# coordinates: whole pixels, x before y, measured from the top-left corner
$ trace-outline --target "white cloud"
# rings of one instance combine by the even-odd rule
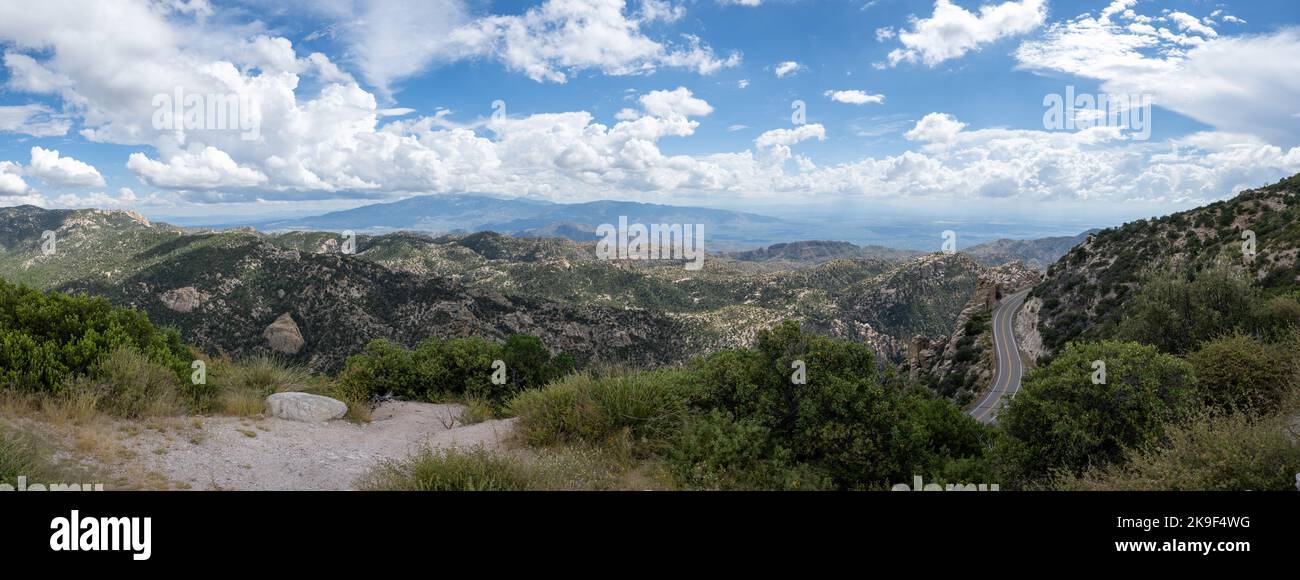
[[[1204,33],[1182,34],[1138,22],[1142,17],[1126,12],[1123,19],[1135,21],[1131,24],[1102,20],[1086,15],[1050,27],[1041,39],[1024,42],[1015,53],[1019,66],[1031,70],[1062,73],[1100,81],[1104,92],[1127,95],[1150,95],[1156,106],[1185,115],[1224,132],[1255,135],[1269,141],[1294,143],[1300,136],[1300,120],[1292,116],[1300,99],[1300,59],[1277,57],[1288,54],[1300,54],[1300,29],[1290,28],[1263,34],[1227,37]],[[1161,123],[1158,108],[1153,115],[1153,124]]]
[[[738,89],[746,89],[750,84],[750,79],[740,79],[736,84]]]
[[[884,102],[885,96],[881,94],[870,94],[864,91],[855,89],[853,90],[829,90],[822,93],[830,99],[837,102],[849,104],[860,105],[869,103],[880,104]]]
[[[31,156],[31,162],[25,170],[25,174],[36,177],[52,187],[88,187],[105,185],[105,180],[93,166],[69,157],[61,157],[57,150],[47,150],[40,147],[33,147],[30,152]]]
[[[788,75],[796,73],[804,69],[803,65],[795,61],[785,61],[778,64],[774,69],[774,73],[778,78],[782,78]]]
[[[880,27],[875,30],[875,37],[878,43],[893,39],[896,35],[895,31],[893,27]]]
[[[138,174],[145,182],[157,187],[184,189],[204,189],[250,187],[261,184],[267,180],[266,176],[255,169],[240,166],[225,152],[211,146],[179,153],[170,157],[165,163],[153,160],[140,153],[131,153],[126,166]]]
[[[707,116],[713,112],[713,108],[704,100],[694,97],[690,91],[683,87],[670,91],[656,90],[641,96],[639,100],[646,112],[651,115],[662,117],[680,116],[689,117]]]
[[[28,186],[21,176],[21,168],[18,164],[7,161],[0,161],[0,197],[9,197],[27,194],[29,190]]]
[[[0,106],[0,132],[6,132],[17,133],[40,137],[62,136],[66,135],[71,125],[70,121],[64,116],[56,114],[47,106],[38,104],[11,106]]]
[[[913,129],[904,134],[904,137],[910,140],[936,144],[948,143],[954,140],[957,134],[965,128],[966,124],[959,121],[951,115],[944,113],[930,113],[917,123]]]
[[[304,3],[304,7],[322,13],[338,22],[330,32],[343,38],[351,45],[364,78],[387,96],[393,84],[434,66],[474,58],[492,58],[536,81],[564,83],[575,72],[593,69],[612,75],[647,73],[661,67],[682,68],[706,75],[740,63],[741,55],[735,51],[722,58],[696,37],[686,36],[681,43],[652,38],[643,31],[644,24],[679,21],[685,14],[685,7],[662,0],[643,0],[636,11],[629,10],[625,0],[548,0],[519,14],[473,16],[467,4],[459,0],[360,0],[356,2]]]
[[[920,62],[932,67],[951,59],[959,58],[983,45],[1008,37],[1030,32],[1045,23],[1047,9],[1045,0],[1014,0],[995,5],[982,5],[977,15],[946,0],[936,0],[933,13],[929,18],[912,20],[910,29],[897,32],[903,48],[893,50],[888,57],[891,66],[906,62]]]

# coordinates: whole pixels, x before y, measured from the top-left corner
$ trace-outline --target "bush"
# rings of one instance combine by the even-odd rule
[[[1023,484],[1045,478],[1055,468],[1073,473],[1122,460],[1125,449],[1148,444],[1162,437],[1166,423],[1187,417],[1200,401],[1190,364],[1173,356],[1160,354],[1153,346],[1109,341],[1071,344],[1048,365],[1027,375],[1020,391],[998,418],[1005,437],[998,439],[997,456],[1007,479]],[[1105,383],[1093,383],[1094,361],[1105,362]]]
[[[753,419],[736,419],[722,411],[716,410],[688,422],[668,453],[668,463],[673,474],[684,486],[695,489],[724,490],[764,489],[769,490],[805,490],[828,489],[833,485],[828,476],[806,465],[796,464],[790,450],[775,445],[768,429]]]
[[[437,450],[426,448],[405,460],[384,462],[360,483],[361,489],[389,491],[516,491],[527,490],[533,488],[528,470],[510,459],[494,455],[480,447],[467,451],[448,449]]]
[[[1251,320],[1258,294],[1244,277],[1222,268],[1215,268],[1199,272],[1190,277],[1172,273],[1158,274],[1145,280],[1140,291],[1128,301],[1128,310],[1119,328],[1119,338],[1156,346],[1164,353],[1183,354],[1196,348],[1200,343],[1240,329]]]
[[[91,370],[113,351],[122,347],[129,347],[155,363],[171,370],[178,378],[188,371],[190,359],[175,330],[160,330],[153,326],[143,314],[131,310],[113,307],[105,299],[66,295],[58,292],[46,293],[0,280],[0,388],[14,388],[31,392],[57,393],[72,376],[90,374]]]
[[[1238,333],[1208,342],[1188,356],[1207,404],[1217,409],[1265,411],[1272,410],[1292,384],[1297,368],[1294,353],[1289,351],[1288,345],[1268,345],[1250,336]]]
[[[1122,465],[1091,470],[1079,477],[1063,476],[1056,486],[1067,490],[1124,491],[1168,490],[1173,491],[1209,491],[1220,490],[1295,491],[1295,473],[1300,473],[1300,446],[1288,436],[1286,417],[1271,417],[1257,421],[1244,412],[1224,416],[1206,415],[1184,426],[1169,429],[1167,445],[1151,446],[1128,453]]]
[[[883,488],[900,481],[909,481],[914,474],[936,474],[950,458],[981,457],[984,452],[985,429],[949,402],[935,399],[923,391],[883,387],[873,352],[865,345],[802,333],[795,322],[788,322],[758,335],[756,348],[720,352],[696,363],[696,376],[701,385],[702,407],[746,423],[744,428],[762,427],[769,440],[764,448],[774,453],[767,459],[799,466],[801,473],[823,474],[835,489]],[[795,361],[802,361],[806,369],[806,384],[791,384],[791,369]],[[700,430],[697,439],[712,432],[726,434],[726,429]],[[755,462],[749,468],[762,470],[767,468]]]
[[[517,430],[526,441],[535,445],[547,445],[575,441],[603,443],[613,436],[626,433],[636,440],[654,446],[661,445],[675,434],[688,410],[694,391],[686,372],[674,369],[605,375],[591,371],[570,375],[539,390],[524,391],[509,403],[508,412],[518,416]]]
[[[573,367],[572,359],[565,355],[553,356],[536,337],[516,334],[507,338],[505,344],[499,345],[477,337],[442,340],[435,338],[425,339],[413,351],[383,340],[372,341],[361,354],[349,358],[339,379],[350,393],[366,393],[368,397],[390,394],[409,399],[433,401],[464,399],[479,399],[500,407],[515,394],[526,389],[534,389],[571,371]],[[500,385],[493,381],[495,360],[504,361],[506,381]]]
[[[124,418],[137,418],[178,414],[184,411],[180,387],[175,371],[154,362],[144,355],[126,347],[118,347],[112,351],[97,364],[94,370],[94,376],[103,390],[99,400],[100,407],[111,415]]]

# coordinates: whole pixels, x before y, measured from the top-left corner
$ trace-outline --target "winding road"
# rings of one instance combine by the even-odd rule
[[[1029,288],[1003,298],[992,315],[992,325],[994,344],[997,357],[996,371],[992,386],[980,402],[968,411],[977,421],[989,424],[995,422],[997,414],[1003,400],[1013,397],[1020,388],[1020,382],[1023,375],[1023,365],[1013,328],[1015,315],[1027,296]]]

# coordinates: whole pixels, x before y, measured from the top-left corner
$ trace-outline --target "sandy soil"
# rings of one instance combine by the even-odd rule
[[[192,490],[351,490],[359,478],[382,459],[401,459],[425,445],[437,448],[483,446],[490,449],[499,447],[513,429],[513,420],[496,420],[465,426],[450,423],[459,413],[460,405],[395,402],[386,402],[374,411],[371,424],[356,424],[340,420],[314,424],[268,418],[208,417],[178,421],[169,429],[145,429],[119,442],[130,451],[139,467],[154,471]]]

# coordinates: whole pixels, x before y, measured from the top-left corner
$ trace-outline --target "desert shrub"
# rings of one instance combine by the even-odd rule
[[[1296,297],[1288,296],[1276,296],[1266,300],[1261,300],[1254,306],[1252,314],[1252,333],[1267,341],[1279,341],[1288,337],[1300,327],[1300,301]]]
[[[1127,312],[1118,329],[1118,338],[1156,346],[1164,353],[1183,354],[1196,348],[1200,343],[1240,329],[1249,322],[1259,294],[1244,277],[1224,268],[1212,268],[1189,275],[1173,273],[1160,273],[1147,278],[1138,292],[1129,299]]]
[[[517,333],[507,338],[505,344],[497,344],[477,337],[450,339],[429,338],[410,350],[383,340],[371,341],[361,354],[349,358],[339,379],[350,393],[366,393],[370,396],[390,394],[409,399],[435,401],[465,399],[479,399],[500,407],[515,394],[523,390],[536,388],[571,371],[573,367],[572,359],[566,355],[552,355],[537,338]],[[500,385],[493,382],[493,362],[497,360],[504,361],[506,381]]]
[[[391,491],[519,491],[533,488],[528,469],[515,461],[491,453],[480,447],[466,451],[451,449],[425,449],[403,460],[384,462],[359,482],[361,489]]]
[[[133,418],[178,414],[184,411],[184,402],[179,381],[174,370],[159,364],[139,352],[127,347],[118,347],[98,362],[93,370],[93,375],[102,391],[98,400],[101,409],[116,417]]]
[[[1204,343],[1201,348],[1188,356],[1206,403],[1217,409],[1236,410],[1269,411],[1279,402],[1292,383],[1297,369],[1294,352],[1290,352],[1290,344],[1270,345],[1248,335],[1238,333]]]
[[[26,476],[31,482],[44,482],[51,471],[50,467],[43,458],[44,454],[34,447],[30,439],[0,425],[0,484],[6,484],[12,486],[17,486],[19,476]]]
[[[1121,464],[1089,470],[1080,476],[1065,473],[1057,483],[1058,488],[1067,490],[1130,491],[1159,490],[1181,491],[1248,490],[1295,491],[1296,474],[1300,472],[1300,445],[1288,433],[1288,422],[1283,415],[1256,419],[1246,412],[1227,415],[1206,415],[1183,426],[1171,428],[1167,434],[1168,444],[1152,445],[1129,452]]]
[[[495,410],[493,404],[477,399],[468,399],[463,402],[464,407],[455,420],[462,425],[471,425],[492,419],[495,415]]]
[[[1198,408],[1201,397],[1197,390],[1191,365],[1176,357],[1159,353],[1154,347],[1132,343],[1108,341],[1071,344],[1048,365],[1028,374],[1019,393],[998,417],[1004,436],[998,439],[996,456],[1008,481],[1023,483],[1044,479],[1052,470],[1061,469],[1072,473],[1122,460],[1125,449],[1149,444],[1163,435],[1166,423],[1182,419]],[[1094,382],[1095,361],[1105,362],[1105,382]]]
[[[767,490],[811,490],[832,488],[832,483],[828,476],[807,465],[796,463],[792,452],[773,441],[769,429],[753,419],[736,419],[724,411],[715,410],[687,422],[668,453],[668,463],[673,474],[686,488],[714,490],[762,489]]]
[[[56,292],[46,293],[0,280],[0,386],[28,391],[52,393],[58,391],[71,376],[88,374],[99,362],[119,347],[129,347],[179,376],[188,368],[190,359],[175,330],[159,330],[142,314],[128,309],[112,307],[105,299],[68,295]]]
[[[699,361],[695,367],[701,391],[701,406],[765,429],[769,440],[765,449],[789,453],[788,461],[807,473],[823,474],[833,487],[843,489],[878,488],[909,479],[915,474],[934,474],[952,458],[983,456],[986,430],[949,402],[936,399],[922,391],[882,386],[874,355],[866,345],[803,333],[795,322],[788,322],[758,334],[756,348],[724,351]],[[791,384],[791,367],[798,360],[806,365],[806,384]],[[764,469],[755,463],[751,468]]]
[[[238,361],[221,361],[214,365],[209,374],[209,380],[214,382],[221,390],[243,390],[259,393],[264,397],[277,392],[295,392],[311,390],[314,382],[309,372],[298,366],[286,363],[274,357],[268,356],[256,356]]]
[[[518,416],[517,430],[527,442],[537,445],[548,445],[573,441],[600,443],[625,432],[636,440],[654,446],[661,445],[676,432],[689,408],[694,391],[686,372],[676,369],[611,374],[588,372],[573,374],[552,383],[541,389],[522,392],[509,403],[507,412]]]

